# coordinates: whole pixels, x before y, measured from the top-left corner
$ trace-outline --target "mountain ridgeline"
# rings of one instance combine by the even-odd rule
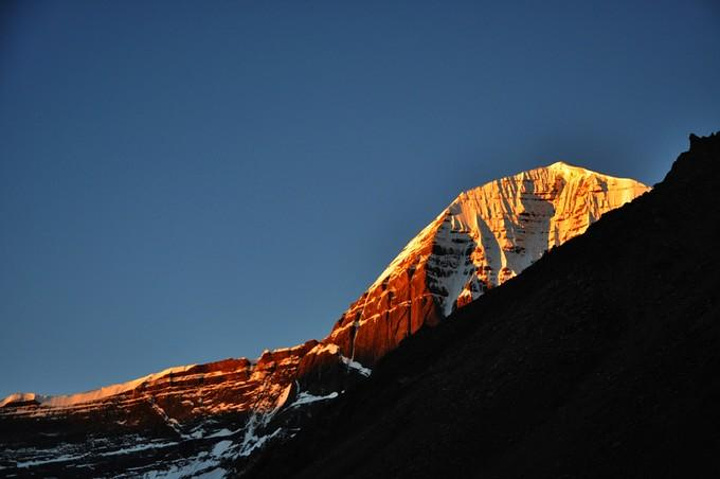
[[[259,478],[434,478],[438,477],[541,478],[647,478],[720,477],[720,286],[720,250],[716,247],[720,231],[720,203],[716,198],[716,182],[720,175],[720,133],[705,138],[691,137],[691,149],[679,157],[664,180],[649,193],[604,217],[583,235],[548,253],[518,277],[457,311],[435,328],[424,328],[378,362],[371,378],[336,401],[288,442],[270,445],[244,477]]]
[[[560,162],[501,179],[461,194],[406,246],[359,299],[340,317],[327,338],[290,348],[265,352],[259,360],[229,359],[214,363],[177,367],[125,383],[75,395],[50,397],[27,393],[14,394],[0,402],[0,475],[96,477],[222,477],[263,470],[262,451],[278,455],[288,440],[289,452],[297,441],[290,439],[312,433],[320,413],[333,404],[351,404],[358,391],[381,383],[387,374],[376,380],[371,369],[402,344],[408,343],[393,358],[403,358],[419,344],[407,339],[441,324],[447,316],[462,315],[481,297],[495,298],[494,290],[543,258],[547,252],[584,233],[600,217],[650,190],[635,180],[615,178]],[[413,369],[399,372],[396,380],[424,372]],[[437,337],[445,337],[448,330],[440,328]],[[442,354],[442,346],[427,357]],[[357,436],[343,433],[349,442]],[[317,437],[307,444],[322,444]]]
[[[650,189],[634,180],[609,177],[560,162],[497,180],[461,194],[410,242],[370,287],[343,315],[325,341],[338,344],[341,353],[371,365],[424,325],[434,325],[458,308],[476,299],[488,290],[514,277],[537,260],[547,251],[582,233],[603,214],[621,206]]]

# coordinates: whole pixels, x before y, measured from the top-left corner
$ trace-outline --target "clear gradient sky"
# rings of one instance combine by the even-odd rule
[[[403,246],[460,192],[498,177],[560,160],[651,184],[660,181],[679,152],[686,149],[688,132],[707,134],[720,128],[720,10],[714,1],[483,2],[259,1],[93,1],[1,2],[0,10],[0,397],[13,392],[70,393],[132,379],[170,366],[244,356],[324,336],[349,303],[359,296]]]

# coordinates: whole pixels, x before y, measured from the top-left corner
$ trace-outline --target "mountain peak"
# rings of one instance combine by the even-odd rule
[[[564,161],[557,161],[547,166],[546,168],[565,169],[580,169],[586,171],[588,171],[584,168],[580,167],[576,165],[571,164]]]
[[[342,315],[326,339],[279,350],[265,351],[256,362],[243,358],[173,368],[132,381],[78,394],[52,397],[19,393],[0,401],[0,467],[9,459],[20,468],[37,467],[37,475],[52,476],[60,469],[65,476],[92,465],[94,475],[104,467],[110,476],[119,465],[108,458],[126,454],[137,471],[151,475],[181,470],[226,472],[233,462],[249,456],[267,441],[288,436],[311,406],[336,398],[356,381],[369,376],[376,362],[421,328],[436,325],[452,313],[522,272],[551,248],[581,234],[603,214],[634,199],[650,188],[633,180],[610,177],[562,162],[492,181],[461,194],[411,240],[371,286]],[[98,441],[74,442],[57,433],[58,421],[94,430],[101,426],[104,445],[98,450]],[[163,449],[168,455],[142,455],[145,449]],[[47,446],[35,447],[37,436],[47,434]]]
[[[358,359],[362,363],[372,364],[424,325],[434,325],[457,309],[479,297],[486,291],[516,276],[537,260],[548,250],[582,233],[605,213],[621,206],[649,190],[647,186],[634,180],[612,177],[563,162],[557,162],[545,167],[537,168],[493,181],[462,193],[427,226],[416,235],[370,287],[345,313],[327,339],[340,347],[341,354]]]
[[[554,175],[562,177],[566,180],[570,180],[574,178],[581,178],[594,176],[595,177],[621,179],[609,175],[592,170],[573,164],[563,161],[557,161],[544,167],[540,167],[529,171],[542,171],[549,172]]]

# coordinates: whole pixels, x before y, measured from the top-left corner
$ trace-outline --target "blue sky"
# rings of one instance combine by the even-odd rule
[[[707,134],[720,128],[720,9],[711,1],[629,1],[589,2],[283,2],[261,1],[172,2],[4,2],[0,7],[0,359],[0,397],[15,391],[69,393],[123,381],[171,366],[243,356],[324,336],[338,317],[412,237],[460,192],[498,177],[560,160],[651,184],[660,181],[678,153],[686,149],[688,132]]]

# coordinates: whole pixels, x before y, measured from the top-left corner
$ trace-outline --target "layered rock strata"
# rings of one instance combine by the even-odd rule
[[[75,477],[168,476],[190,477],[210,474],[219,477],[237,472],[238,463],[269,440],[290,436],[314,407],[338,396],[348,383],[370,375],[370,366],[422,327],[434,325],[487,291],[518,275],[550,249],[580,235],[601,216],[649,190],[647,186],[630,179],[614,178],[560,162],[504,178],[461,194],[404,248],[371,286],[344,312],[324,341],[310,341],[297,347],[267,352],[255,362],[245,359],[230,359],[214,363],[174,368],[130,382],[75,395],[51,397],[20,393],[0,401],[0,475],[71,476]]]
[[[545,252],[586,231],[588,227],[605,213],[619,207],[650,189],[635,180],[611,177],[560,162],[497,180],[461,194],[411,241],[370,287],[342,316],[324,342],[331,342],[338,345],[342,354],[370,365],[424,325],[433,325],[460,307],[476,299],[486,291],[514,277],[540,258]]]

